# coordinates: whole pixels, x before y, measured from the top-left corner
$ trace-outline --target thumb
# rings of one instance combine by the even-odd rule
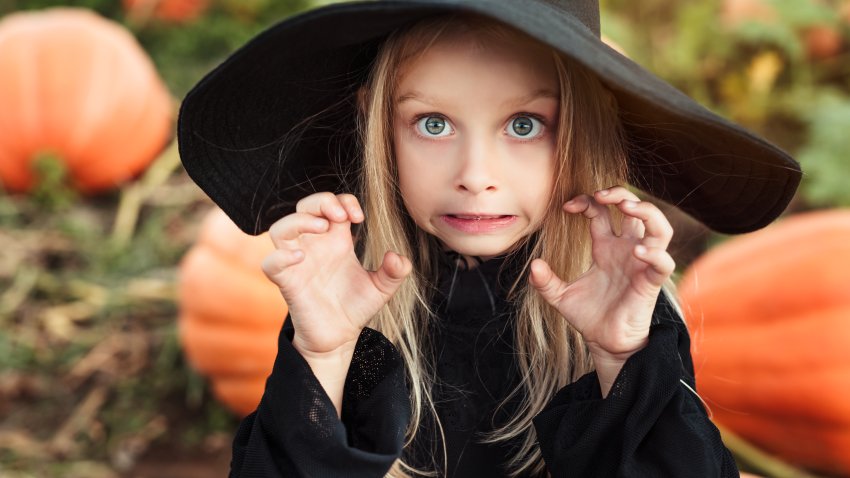
[[[541,259],[535,259],[531,264],[530,283],[550,305],[557,306],[566,291],[567,284],[556,275],[551,269],[547,262]]]
[[[409,273],[412,271],[412,264],[408,259],[393,252],[387,251],[384,256],[381,265],[377,271],[370,272],[371,278],[374,284],[379,291],[386,296],[387,300],[395,293]]]

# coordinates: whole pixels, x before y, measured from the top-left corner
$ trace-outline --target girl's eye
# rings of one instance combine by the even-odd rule
[[[433,137],[437,137],[448,136],[453,131],[446,119],[440,116],[425,116],[416,121],[416,127],[418,132],[424,136]]]
[[[507,131],[510,136],[521,139],[532,139],[540,135],[543,125],[539,119],[529,116],[518,116],[513,118],[507,128]]]

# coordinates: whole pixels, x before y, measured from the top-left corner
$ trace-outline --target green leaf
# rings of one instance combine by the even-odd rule
[[[832,91],[827,91],[820,94],[815,102],[805,109],[804,116],[809,122],[809,137],[807,143],[799,152],[798,157],[804,172],[804,178],[801,189],[806,201],[813,205],[829,207],[834,206],[850,206],[850,189],[847,185],[847,180],[850,176],[850,133],[850,98]]]

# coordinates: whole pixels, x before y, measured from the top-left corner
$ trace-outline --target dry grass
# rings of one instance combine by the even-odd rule
[[[211,205],[180,169],[175,148],[171,147],[139,178],[116,192],[96,197],[83,197],[64,185],[57,164],[46,166],[59,171],[56,179],[27,195],[0,195],[0,386],[0,476],[75,476],[100,477],[129,475],[153,448],[187,455],[226,451],[237,420],[212,400],[204,381],[183,362],[175,327],[178,306],[175,293],[178,260],[193,241],[201,217]]]

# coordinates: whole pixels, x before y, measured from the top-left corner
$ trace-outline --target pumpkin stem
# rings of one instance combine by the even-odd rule
[[[720,431],[725,445],[739,462],[746,466],[749,470],[756,473],[760,473],[773,478],[822,478],[803,470],[795,467],[777,458],[766,453],[726,428],[718,424],[715,424]]]

